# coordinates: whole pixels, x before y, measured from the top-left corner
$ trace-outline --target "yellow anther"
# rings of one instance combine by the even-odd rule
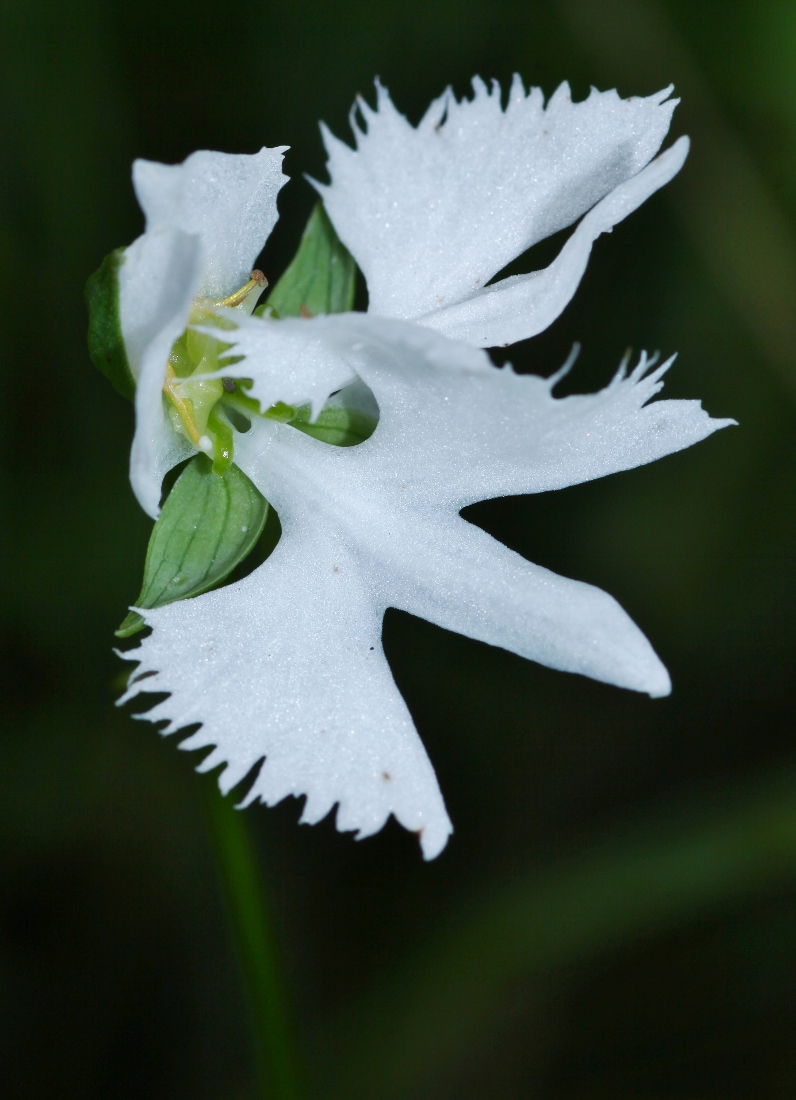
[[[166,364],[166,375],[163,387],[163,393],[175,408],[186,431],[191,441],[197,448],[202,449],[201,444],[202,437],[194,422],[192,409],[189,403],[179,393],[179,379],[170,363]]]
[[[268,285],[268,281],[262,272],[256,269],[251,274],[251,278],[245,285],[232,295],[217,304],[217,305],[234,308],[238,306],[247,299],[249,295],[256,291],[260,294]]]

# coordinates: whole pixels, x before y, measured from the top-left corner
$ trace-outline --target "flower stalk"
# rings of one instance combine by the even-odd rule
[[[301,1095],[299,1063],[289,1017],[279,959],[279,950],[267,901],[266,891],[257,851],[244,814],[236,811],[230,799],[221,797],[215,783],[204,784],[208,823],[212,838],[220,881],[242,973],[247,989],[259,1095],[270,1100],[299,1100]]]

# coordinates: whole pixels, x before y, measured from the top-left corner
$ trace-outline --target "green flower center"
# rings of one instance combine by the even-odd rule
[[[239,391],[251,386],[250,382],[236,382],[226,378],[207,378],[221,368],[221,359],[231,346],[219,337],[189,327],[174,343],[166,365],[163,392],[172,425],[175,431],[213,459],[213,472],[220,474],[229,468],[233,459],[233,443],[234,413],[229,417],[230,409],[236,408],[244,413],[260,414],[259,404]],[[199,299],[194,302],[189,319],[189,326],[203,325],[223,330],[234,330],[234,323],[213,312],[217,306],[239,309],[249,315],[268,282],[263,274],[256,269],[247,283],[232,295],[221,301]],[[225,366],[234,360],[224,360]]]

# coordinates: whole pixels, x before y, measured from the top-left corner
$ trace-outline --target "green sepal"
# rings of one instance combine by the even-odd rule
[[[275,310],[278,317],[317,315],[351,311],[354,302],[356,271],[354,259],[339,239],[322,203],[320,201],[312,211],[296,254],[265,303],[253,311],[256,316],[269,316],[268,309]]]
[[[311,410],[309,406],[304,406],[297,410],[297,414],[290,422],[292,426],[322,442],[336,446],[352,446],[362,442],[373,434],[377,424],[377,420],[357,410],[340,405],[329,405],[323,408],[314,422],[310,422]]]
[[[135,606],[151,609],[197,595],[219,584],[250,553],[261,534],[268,514],[269,504],[248,477],[234,464],[221,475],[213,473],[211,460],[199,453],[188,462],[173,487],[154,526],[147,550],[142,589]],[[129,614],[116,632],[117,637],[127,638],[146,626],[142,616],[134,611]]]
[[[85,288],[85,297],[89,313],[88,348],[91,360],[122,396],[130,400],[134,399],[136,384],[126,352],[120,321],[118,271],[125,258],[125,248],[119,248],[107,255],[98,268],[87,280]]]

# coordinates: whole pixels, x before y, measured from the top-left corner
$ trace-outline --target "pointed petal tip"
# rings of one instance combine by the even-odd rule
[[[304,173],[304,178],[315,190],[322,197],[329,189],[329,185],[316,180],[307,173]]]
[[[570,373],[580,355],[581,345],[579,341],[574,341],[570,352],[565,361],[560,368],[547,378],[548,387],[551,392],[559,382]]]
[[[327,170],[332,161],[346,154],[353,155],[356,150],[335,135],[324,121],[320,121],[319,126],[323,145],[327,155]],[[349,114],[349,124],[355,140],[355,145],[359,145],[359,140],[365,133],[358,124],[356,114],[357,103],[355,103]]]
[[[643,691],[652,699],[663,698],[671,694],[672,688],[672,684],[670,676],[664,665],[656,657],[656,664],[650,668]]]
[[[678,99],[673,101],[669,98],[674,90],[674,84],[667,84],[665,88],[662,88],[658,91],[653,91],[651,96],[633,96],[632,99],[642,99],[649,103],[655,103],[662,107],[670,107],[674,109],[679,101]]]
[[[384,828],[389,818],[394,818],[400,826],[416,836],[420,845],[422,856],[425,861],[436,859],[446,846],[449,838],[453,832],[453,827],[443,806],[440,811],[432,809],[429,813],[416,812],[406,815],[395,806],[364,824],[354,823],[342,806],[338,805],[336,820],[336,829],[341,832],[354,832],[354,840],[360,841],[376,835]]]
[[[438,825],[434,827],[430,825],[417,830],[416,832],[424,861],[429,862],[437,858],[445,848],[453,831],[453,827],[449,821],[444,825]]]
[[[690,137],[687,135],[682,135],[666,150],[657,159],[662,162],[664,157],[673,162],[677,162],[677,167],[672,174],[675,174],[682,167],[690,151]]]
[[[261,801],[261,798],[256,789],[256,780],[251,788],[240,801],[234,805],[234,809],[242,811],[246,809],[253,804]]]
[[[636,634],[635,652],[626,654],[623,669],[614,671],[605,681],[623,689],[634,691],[654,699],[666,697],[672,692],[671,679],[667,670],[643,634],[639,630]]]
[[[613,599],[609,596],[610,602],[614,605],[625,622],[625,635],[619,660],[614,666],[612,673],[606,678],[606,682],[613,683],[618,687],[638,692],[647,695],[651,698],[661,698],[670,694],[672,689],[671,680],[667,669],[644,634],[632,621]]]
[[[135,497],[144,512],[155,521],[160,517],[160,487],[147,475],[148,471],[143,472],[139,469],[131,470],[130,478]]]

